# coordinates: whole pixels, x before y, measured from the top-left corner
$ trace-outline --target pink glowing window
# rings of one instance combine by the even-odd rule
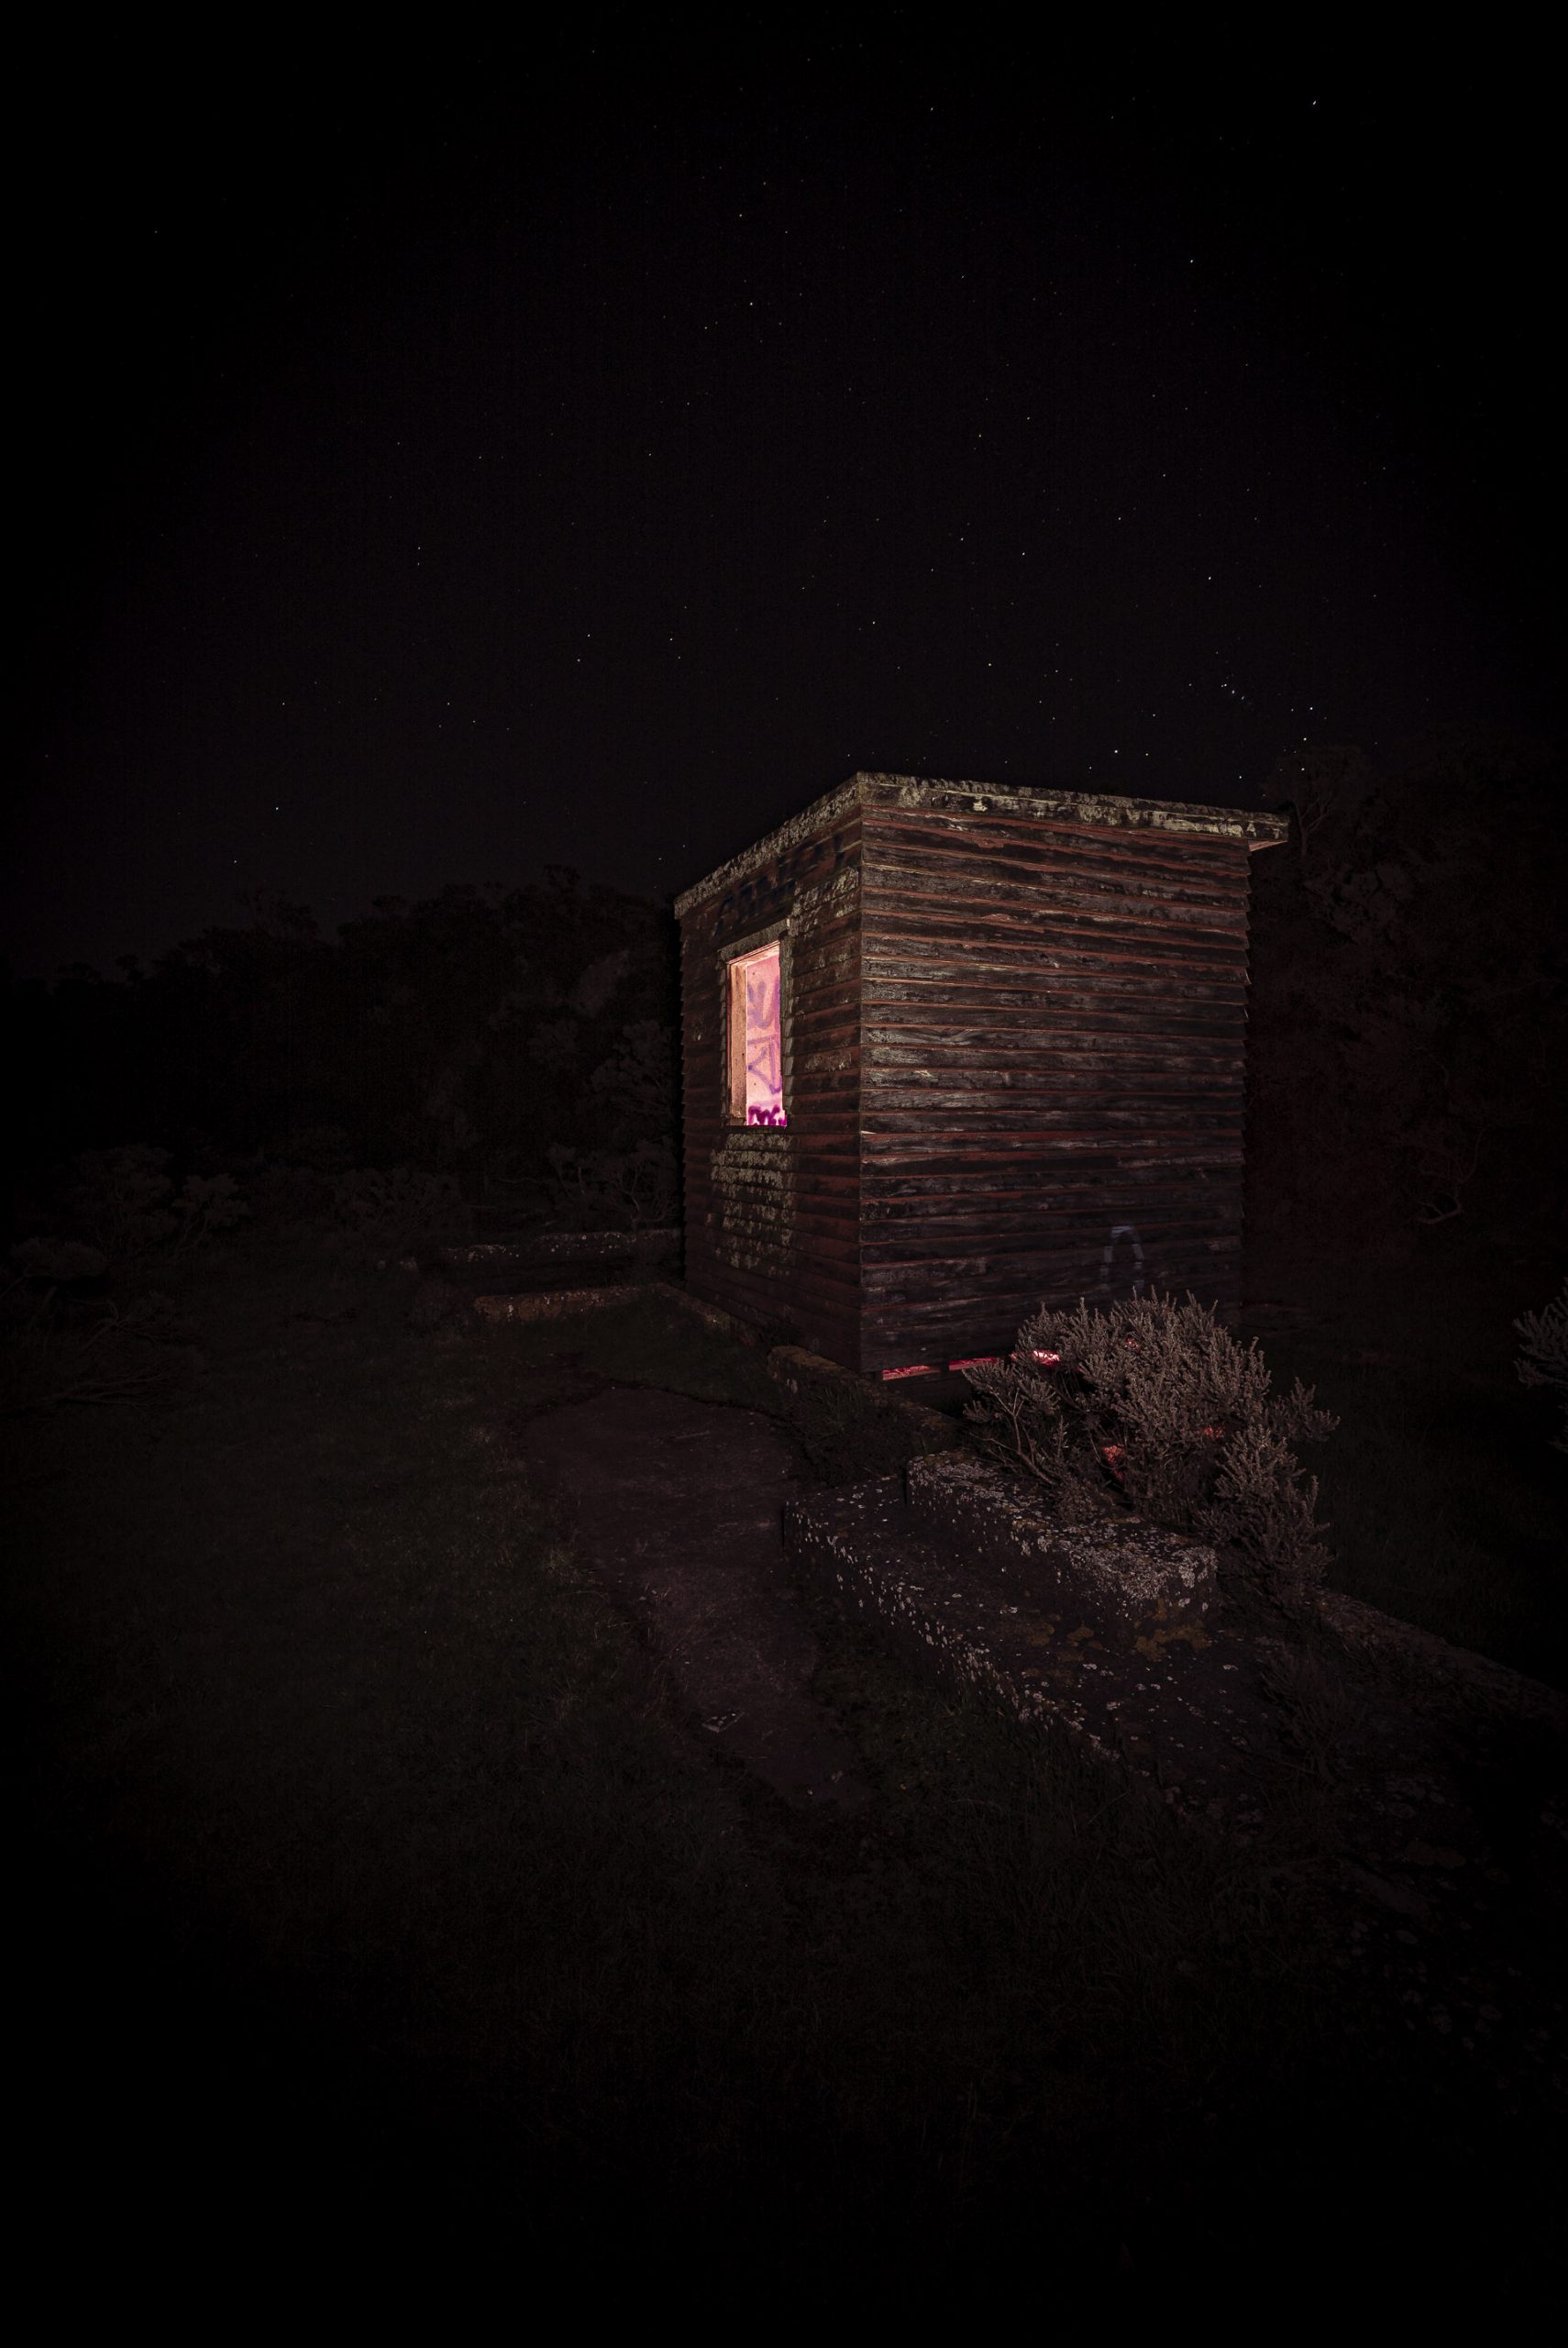
[[[783,1097],[780,947],[777,941],[753,953],[740,957],[729,963],[728,1032],[728,1073],[729,1112],[733,1121],[749,1125],[783,1126],[788,1124]]]

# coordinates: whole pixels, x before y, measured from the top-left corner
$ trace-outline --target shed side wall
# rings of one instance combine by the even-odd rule
[[[1242,843],[974,814],[963,818],[868,810],[863,840],[862,1366],[869,1369],[1007,1350],[1024,1314],[1040,1304],[1129,1294],[1137,1280],[1236,1309],[1240,1297],[1249,857]]]
[[[681,921],[683,1128],[687,1285],[698,1295],[755,1323],[792,1331],[801,1343],[852,1367],[859,1367],[859,814],[824,835],[803,842],[715,898],[692,909]],[[723,957],[780,924],[785,925],[783,1043],[786,1129],[734,1127],[723,1113]]]

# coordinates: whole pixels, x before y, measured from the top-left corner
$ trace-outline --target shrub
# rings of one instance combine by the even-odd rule
[[[237,1225],[249,1212],[231,1175],[189,1176],[178,1189],[169,1170],[171,1153],[139,1143],[83,1153],[74,1160],[68,1203],[72,1218],[92,1246],[109,1261],[126,1265],[160,1253],[177,1256]]]
[[[359,1250],[379,1259],[397,1258],[461,1232],[469,1217],[455,1179],[436,1175],[404,1165],[387,1169],[359,1168],[342,1175],[333,1186],[333,1209],[337,1221]]]
[[[326,1175],[336,1175],[348,1169],[352,1154],[348,1135],[341,1127],[326,1124],[294,1129],[271,1146],[269,1157],[283,1167],[309,1168]]]
[[[168,1172],[171,1153],[141,1143],[82,1153],[74,1161],[75,1180],[68,1195],[73,1217],[87,1238],[113,1262],[134,1258],[175,1238],[179,1224],[170,1209],[174,1185]]]
[[[101,1249],[70,1239],[35,1236],[10,1249],[10,1260],[18,1274],[29,1281],[46,1281],[54,1286],[101,1279],[108,1268],[108,1257]]]
[[[1563,1412],[1563,1431],[1554,1441],[1555,1447],[1568,1452],[1568,1278],[1556,1296],[1540,1313],[1529,1312],[1519,1317],[1513,1325],[1521,1341],[1521,1351],[1516,1361],[1517,1375],[1524,1385],[1554,1389]]]
[[[678,1097],[675,1032],[671,1026],[657,1020],[642,1020],[624,1026],[612,1055],[591,1074],[588,1089],[608,1106],[621,1139],[631,1134],[652,1139],[670,1134],[676,1122]]]
[[[1081,1301],[1073,1312],[1045,1306],[1021,1327],[1010,1359],[965,1372],[976,1396],[966,1413],[984,1445],[1035,1477],[1065,1520],[1079,1521],[1127,1512],[1233,1546],[1281,1600],[1298,1601],[1320,1577],[1326,1560],[1316,1516],[1318,1482],[1303,1477],[1292,1445],[1326,1438],[1337,1423],[1297,1380],[1288,1396],[1276,1397],[1259,1347],[1240,1343],[1191,1296],[1182,1304],[1162,1298],[1139,1298],[1098,1311]]]
[[[233,1177],[224,1174],[209,1178],[188,1176],[172,1204],[178,1225],[173,1246],[176,1252],[204,1244],[212,1235],[233,1229],[250,1213],[248,1203],[240,1197]]]

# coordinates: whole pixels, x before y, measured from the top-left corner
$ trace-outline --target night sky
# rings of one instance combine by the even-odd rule
[[[1384,757],[1430,729],[1550,725],[1558,381],[1550,359],[1554,94],[1525,61],[1461,61],[1422,82],[1319,52],[1270,80],[1127,67],[1049,77],[1032,51],[919,52],[890,16],[878,42],[736,36],[728,51],[657,25],[636,44],[414,58],[399,79],[371,82],[359,63],[126,50],[35,75],[12,306],[22,327],[13,553],[26,612],[5,927],[18,971],[155,953],[276,891],[337,922],[382,895],[536,878],[548,862],[667,896],[860,766],[1258,805],[1281,752],[1306,740],[1356,740]]]

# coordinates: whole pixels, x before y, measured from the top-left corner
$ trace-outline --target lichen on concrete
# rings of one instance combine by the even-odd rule
[[[913,1523],[995,1565],[1027,1571],[1036,1588],[1055,1591],[1108,1634],[1137,1638],[1152,1625],[1169,1634],[1170,1626],[1200,1619],[1215,1596],[1217,1562],[1214,1549],[1131,1514],[1103,1523],[1068,1524],[1052,1516],[1040,1492],[997,1465],[959,1450],[910,1463],[907,1501]]]
[[[1062,1728],[1094,1751],[1131,1769],[1174,1806],[1234,1821],[1249,1810],[1259,1757],[1278,1750],[1278,1723],[1245,1645],[1227,1632],[1209,1633],[1197,1617],[1173,1621],[1158,1600],[1134,1634],[1122,1624],[1113,1632],[1063,1583],[1042,1576],[1039,1560],[1008,1563],[914,1515],[904,1477],[891,1476],[795,1501],[785,1511],[785,1538],[798,1567],[825,1587],[846,1611],[867,1619],[919,1666],[971,1687],[1026,1725]]]

